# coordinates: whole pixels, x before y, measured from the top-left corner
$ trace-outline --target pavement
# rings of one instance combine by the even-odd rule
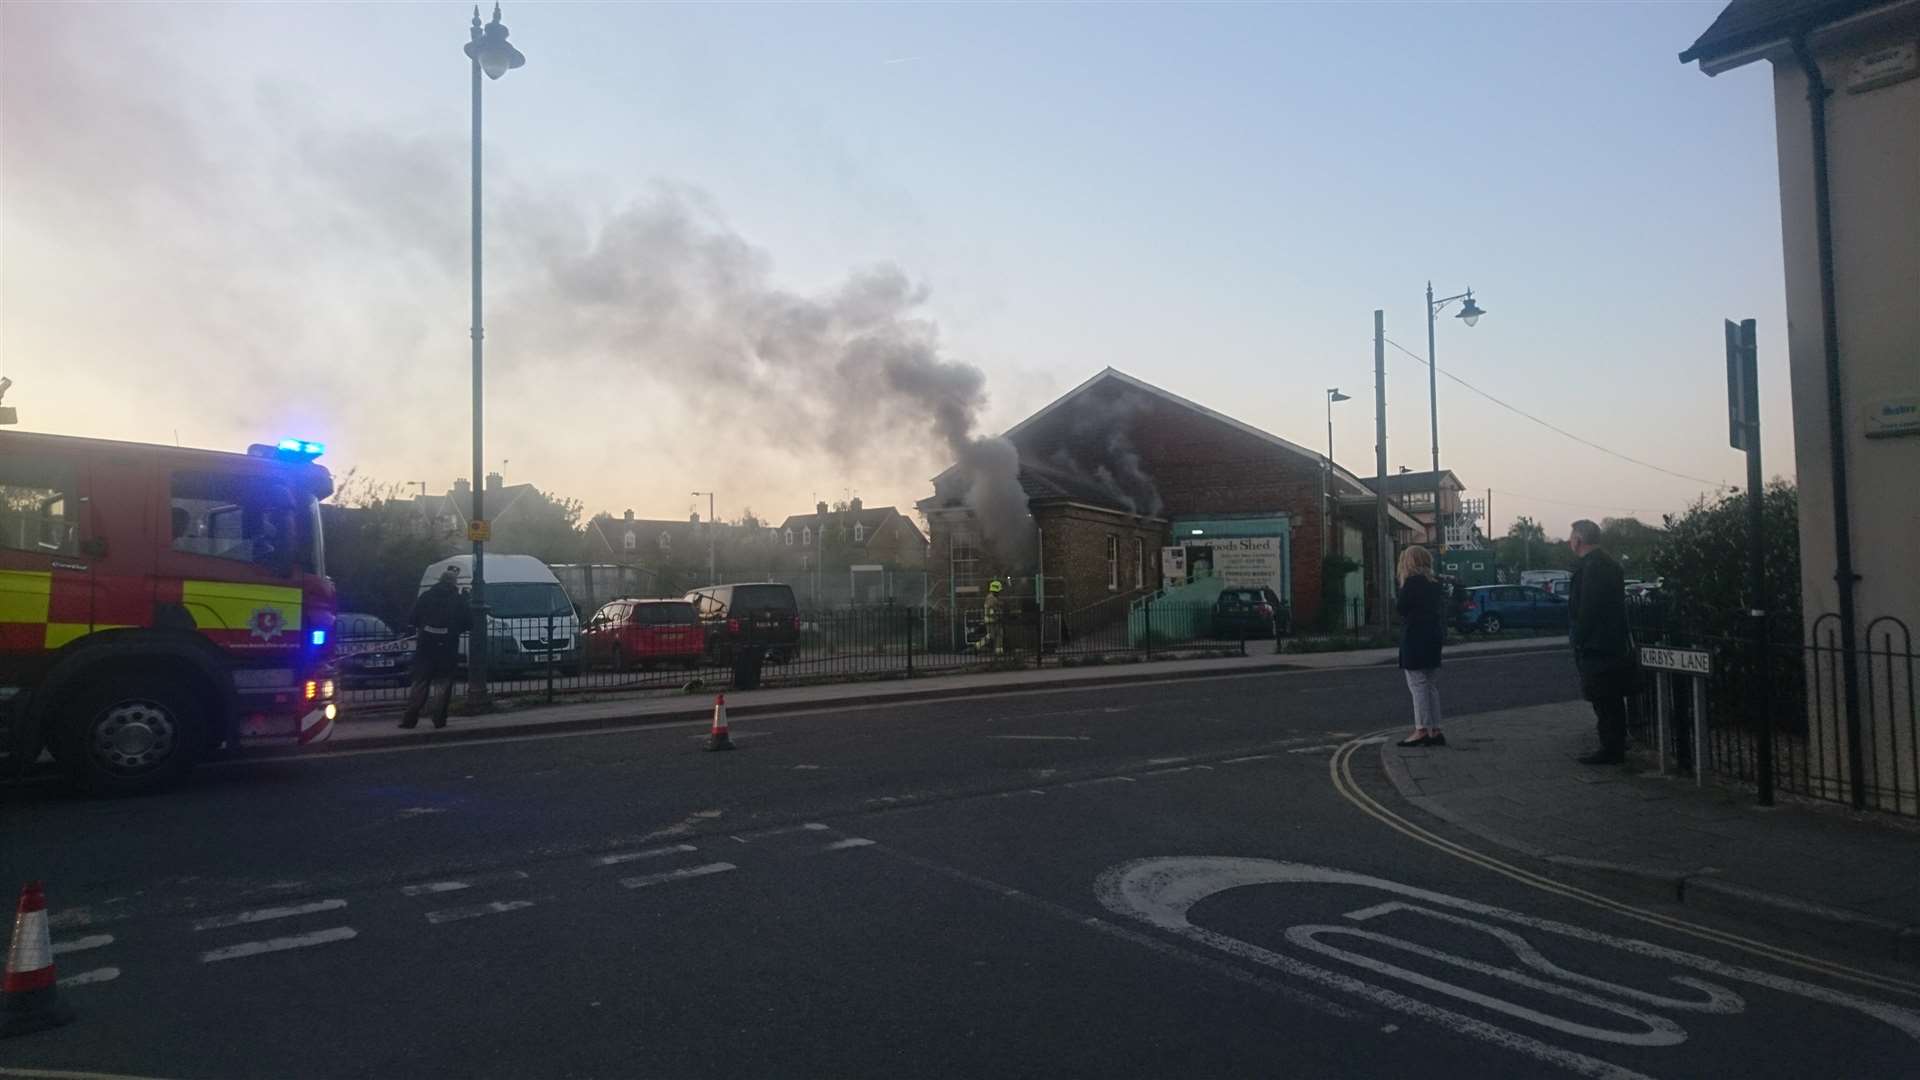
[[[546,704],[530,698],[500,699],[493,713],[454,717],[447,729],[396,730],[392,711],[345,708],[327,748],[355,749],[416,743],[424,739],[460,740],[686,721],[711,717],[716,692],[725,691],[730,718],[764,713],[923,701],[1039,690],[1061,690],[1237,676],[1397,665],[1397,649],[1383,648],[1354,651],[1161,660],[947,674],[873,681],[815,684],[733,692],[722,686],[692,692],[658,691],[612,696],[605,699]],[[1565,639],[1557,637],[1467,642],[1448,648],[1449,657],[1532,655],[1566,650]]]
[[[1815,939],[1873,955],[1920,964],[1920,823],[1783,798],[1773,808],[1760,807],[1751,791],[1696,782],[1692,774],[1659,776],[1650,752],[1635,753],[1627,766],[1587,766],[1574,759],[1596,747],[1593,713],[1583,701],[1530,706],[1447,719],[1445,748],[1399,748],[1392,739],[1381,746],[1382,766],[1405,801],[1492,844],[1640,894],[1737,916],[1774,932]]]

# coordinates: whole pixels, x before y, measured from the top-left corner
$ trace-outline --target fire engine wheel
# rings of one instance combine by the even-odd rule
[[[111,679],[80,698],[70,716],[63,760],[86,788],[102,793],[131,793],[159,789],[177,781],[190,769],[203,742],[198,703],[188,690],[166,680],[142,679],[139,684]]]

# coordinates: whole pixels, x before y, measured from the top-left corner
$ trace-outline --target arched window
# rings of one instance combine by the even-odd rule
[[[792,546],[794,542],[794,534],[790,527],[784,532],[784,541],[786,546]]]
[[[671,546],[671,533],[664,531],[659,536],[658,544],[662,552],[670,552]]]
[[[856,523],[853,533],[853,538],[855,543],[860,543],[864,541],[865,530],[864,525],[860,523]]]
[[[802,546],[810,546],[813,532],[810,526],[804,526],[802,533]]]

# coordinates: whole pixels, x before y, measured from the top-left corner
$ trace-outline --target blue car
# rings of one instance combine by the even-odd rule
[[[1568,605],[1566,599],[1534,586],[1497,585],[1471,588],[1463,591],[1457,611],[1457,624],[1464,633],[1479,631],[1495,633],[1508,628],[1540,629],[1564,631],[1568,628]]]

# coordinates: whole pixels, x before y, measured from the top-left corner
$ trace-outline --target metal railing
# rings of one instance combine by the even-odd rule
[[[1920,816],[1920,656],[1915,653],[1912,632],[1900,619],[1885,615],[1868,623],[1855,654],[1859,682],[1857,731],[1845,708],[1845,663],[1838,616],[1826,613],[1810,623],[1805,640],[1775,638],[1767,642],[1762,662],[1749,639],[1734,634],[1693,632],[1676,626],[1638,632],[1637,643],[1709,650],[1714,666],[1705,686],[1705,764],[1713,773],[1739,782],[1759,784],[1764,762],[1770,758],[1772,787],[1778,791],[1906,816]],[[1670,703],[1677,733],[1692,731],[1694,706],[1692,695],[1675,693]],[[1765,680],[1766,716],[1754,717],[1747,693],[1752,679]],[[1642,690],[1640,716],[1652,716],[1654,705],[1650,678]],[[1683,764],[1690,766],[1693,747],[1679,738],[1673,748]]]
[[[1246,640],[1272,636],[1271,631],[1240,624],[1215,626],[1211,606],[1155,604],[1132,610],[1125,597],[1076,611],[1048,611],[1023,605],[1005,610],[991,623],[978,606],[962,612],[962,633],[951,642],[938,625],[946,616],[923,607],[883,606],[802,612],[798,632],[743,639],[765,656],[755,679],[734,663],[742,649],[693,629],[674,631],[680,639],[645,642],[615,634],[579,632],[571,613],[542,618],[493,619],[488,656],[493,695],[555,701],[611,694],[735,689],[743,679],[766,685],[905,678],[985,668],[1097,662],[1102,659],[1246,654]],[[335,628],[335,661],[342,684],[342,703],[350,709],[398,706],[408,695],[415,657],[412,637],[340,621]],[[464,695],[464,651],[456,666],[455,696]]]

